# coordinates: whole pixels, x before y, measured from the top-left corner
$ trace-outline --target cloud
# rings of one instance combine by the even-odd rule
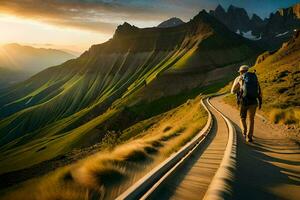
[[[135,25],[144,27],[157,25],[160,22],[174,16],[179,17],[186,21],[196,15],[200,10],[205,9],[209,10],[215,8],[218,3],[227,6],[231,3],[244,7],[249,8],[251,12],[256,11],[260,14],[260,11],[269,12],[274,10],[274,7],[280,7],[278,2],[287,2],[286,5],[298,0],[283,1],[279,0],[275,0],[271,4],[271,0],[267,0],[262,3],[258,4],[258,0],[253,0],[253,2],[232,0],[184,0],[186,1],[178,0],[0,0],[0,13],[4,13],[17,16],[18,17],[35,20],[54,25],[74,28],[109,34],[113,33],[117,25],[121,24],[125,21]],[[268,8],[272,5],[272,8]]]
[[[122,0],[1,0],[0,7],[0,13],[4,13],[38,21],[54,25],[82,29],[104,33],[112,33],[117,25],[122,23],[125,21],[133,22],[144,21],[147,25],[147,22],[160,21],[172,16],[173,10],[171,9],[167,9],[167,7],[171,8],[169,1],[160,2],[156,0],[152,1]]]

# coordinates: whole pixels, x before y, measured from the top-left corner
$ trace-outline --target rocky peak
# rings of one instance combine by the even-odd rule
[[[300,3],[295,4],[294,6],[286,8],[279,9],[275,14],[276,15],[280,15],[282,17],[289,18],[287,17],[292,18],[296,18],[300,19]]]
[[[216,13],[225,13],[226,12],[224,8],[219,4],[218,5],[215,10]]]
[[[229,28],[231,30],[234,32],[240,31],[245,32],[249,31],[250,29],[250,19],[246,10],[242,8],[241,8],[231,5],[228,7],[227,11],[220,5],[218,5],[216,9],[212,11],[210,11],[210,15],[214,16],[216,18]]]
[[[174,27],[185,23],[180,19],[176,17],[173,17],[159,24],[157,27],[161,28]]]
[[[224,8],[219,4],[216,8],[215,10],[211,10],[210,12],[210,16],[211,15],[215,17],[220,20],[220,19],[224,19],[225,18],[227,13],[226,12]]]
[[[293,8],[293,12],[299,20],[300,18],[300,3],[298,3],[294,5]]]
[[[252,22],[259,23],[263,23],[264,22],[258,15],[254,14],[253,13],[251,20]]]
[[[122,31],[125,30],[134,30],[139,29],[133,25],[130,24],[126,22],[122,23],[124,24],[118,26],[117,29],[118,30]]]
[[[232,5],[230,5],[227,12],[230,15],[232,15],[236,17],[240,17],[244,18],[248,20],[250,20],[248,15],[247,11],[243,8],[236,7]]]
[[[227,12],[242,12],[247,14],[247,11],[243,8],[237,7],[233,5],[230,5],[228,8]]]
[[[300,27],[300,3],[297,4],[288,8],[279,9],[276,13],[271,13],[271,14],[268,21],[267,28],[264,33],[266,36],[271,37],[280,37],[284,35],[283,33],[290,33],[285,35],[290,37],[294,29],[299,29]]]
[[[204,10],[202,10],[192,19],[195,20],[202,20],[202,21],[212,17],[210,15],[210,14],[205,11],[207,10],[202,9]]]
[[[124,24],[118,26],[115,32],[114,37],[119,36],[127,35],[135,32],[138,30],[139,30],[139,28],[126,22],[122,23]]]

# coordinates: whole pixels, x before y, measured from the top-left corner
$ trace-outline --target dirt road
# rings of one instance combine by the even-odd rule
[[[211,99],[211,103],[233,122],[237,132],[237,151],[236,164],[237,162],[233,188],[233,195],[234,199],[265,199],[281,199],[300,200],[300,147],[298,143],[286,137],[281,130],[277,130],[265,122],[263,118],[255,117],[254,143],[246,143],[242,136],[239,126],[239,113],[237,109],[223,102],[222,97],[216,97]]]

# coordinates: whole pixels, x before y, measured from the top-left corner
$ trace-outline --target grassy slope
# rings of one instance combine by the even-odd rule
[[[284,44],[277,52],[271,53],[267,52],[258,57],[256,65],[251,70],[256,70],[261,86],[263,94],[263,106],[262,110],[269,118],[269,119],[275,123],[289,124],[293,124],[299,127],[300,121],[300,105],[299,103],[300,95],[300,38],[299,31],[292,40]],[[232,95],[226,98],[226,101],[232,104],[235,104],[235,97]],[[230,87],[223,89],[228,91]]]
[[[205,125],[207,117],[206,113],[199,103],[201,97],[198,97],[193,100],[190,100],[186,103],[181,105],[176,108],[144,121],[142,121],[124,130],[118,141],[112,144],[113,139],[105,138],[103,142],[109,143],[107,151],[103,151],[78,162],[72,165],[61,168],[41,178],[31,180],[5,191],[6,195],[2,195],[3,199],[21,199],[26,193],[26,197],[32,199],[58,199],[62,198],[75,199],[91,198],[91,196],[98,197],[105,194],[106,198],[112,198],[120,192],[125,189],[156,164],[164,159],[184,144],[200,130]]]
[[[215,59],[220,68],[222,64],[226,65],[254,55],[255,53],[251,46],[240,37],[228,32],[226,28],[209,18],[207,14],[202,13],[190,22],[177,28],[163,29],[134,29],[132,34],[123,33],[118,29],[113,39],[103,44],[94,46],[77,59],[69,61],[60,66],[50,68],[36,75],[25,82],[14,87],[7,93],[0,95],[0,114],[3,119],[0,122],[0,144],[0,172],[5,172],[20,169],[63,154],[75,148],[79,148],[100,141],[107,131],[118,129],[122,130],[139,121],[177,106],[181,100],[189,98],[184,91],[200,88],[204,78],[188,80],[183,84],[179,81],[191,76],[185,72],[192,68],[194,73],[202,73],[213,69]],[[163,108],[152,109],[151,101],[169,96],[175,96],[182,93],[182,98],[174,104],[166,101]],[[223,37],[221,44],[219,38],[216,43],[214,35],[218,35],[220,31],[232,43],[228,43]],[[220,43],[224,48],[225,59],[220,52],[216,58],[213,55],[220,47]],[[195,52],[194,59],[191,63],[189,58],[184,58],[190,51]],[[204,53],[210,49],[210,62],[205,62]],[[146,99],[150,106],[139,107],[139,102]],[[181,63],[180,71],[172,68],[177,63]],[[241,57],[232,54],[238,49]],[[152,91],[164,92],[159,96]],[[147,97],[150,96],[157,96],[153,99]],[[134,106],[129,112],[127,108]],[[142,114],[150,111],[150,114],[144,115]]]

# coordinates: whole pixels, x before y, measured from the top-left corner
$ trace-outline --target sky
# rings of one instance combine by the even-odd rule
[[[0,0],[0,44],[13,43],[17,43],[39,47],[51,48],[68,49],[79,52],[86,50],[93,44],[101,43],[112,37],[116,27],[125,21],[139,27],[149,27],[158,25],[161,22],[172,17],[178,17],[185,21],[189,21],[194,16],[203,9],[212,10],[220,3],[225,9],[231,4],[236,6],[245,8],[250,14],[256,13],[263,18],[268,17],[269,13],[275,11],[279,8],[288,7],[300,1],[298,0]]]

